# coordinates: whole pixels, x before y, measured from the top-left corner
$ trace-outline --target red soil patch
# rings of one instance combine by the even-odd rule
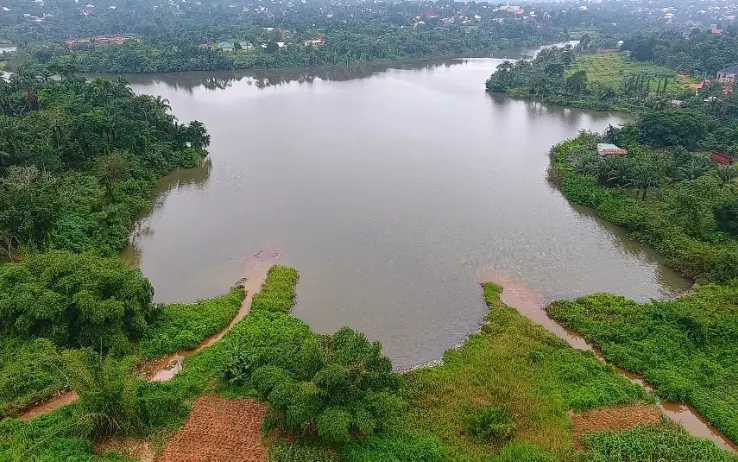
[[[78,399],[78,395],[72,391],[61,391],[46,400],[31,406],[25,411],[18,416],[19,419],[24,420],[29,420],[39,415],[50,412],[58,408],[74,402]]]
[[[204,395],[198,399],[184,425],[166,444],[156,462],[263,462],[267,460],[267,452],[261,441],[261,426],[266,407],[253,399],[244,399],[232,400],[214,395]]]
[[[579,437],[588,432],[608,430],[619,431],[626,430],[639,425],[645,425],[658,423],[662,415],[658,407],[652,404],[644,404],[638,403],[629,405],[610,407],[604,407],[595,409],[581,413],[569,412],[573,423],[573,432],[579,448],[581,448],[581,443],[579,443]]]

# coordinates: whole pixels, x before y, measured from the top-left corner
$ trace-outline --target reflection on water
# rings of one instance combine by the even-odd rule
[[[141,212],[135,224],[130,237],[130,243],[121,253],[122,258],[132,265],[139,266],[141,259],[141,249],[137,244],[139,240],[153,238],[154,230],[150,223],[151,219],[156,215],[156,211],[160,209],[165,203],[170,194],[175,194],[182,189],[190,189],[196,191],[202,191],[209,177],[212,167],[212,159],[208,156],[195,168],[180,170],[174,172],[160,179],[151,191],[151,206]]]
[[[239,81],[259,89],[288,84],[294,82],[301,84],[311,84],[317,81],[342,81],[362,79],[393,69],[420,70],[431,71],[438,68],[446,68],[457,65],[463,65],[481,58],[437,58],[396,61],[374,62],[358,61],[347,65],[321,66],[308,68],[258,69],[227,71],[213,71],[152,74],[133,74],[126,77],[133,84],[148,84],[153,81],[164,83],[171,88],[191,92],[196,88],[203,88],[209,90],[224,90]],[[533,58],[545,46],[533,49],[516,48],[501,50],[493,54],[494,58],[515,60],[523,58],[528,59]],[[549,46],[575,45],[578,41],[571,41]]]
[[[166,97],[180,121],[202,120],[211,135],[211,167],[199,171],[199,181],[182,181],[183,172],[163,181],[151,213],[142,218],[126,257],[136,262],[154,285],[158,302],[191,301],[225,292],[241,275],[243,258],[267,241],[279,244],[283,261],[301,271],[294,313],[317,331],[328,333],[349,325],[380,341],[400,369],[440,358],[444,350],[477,330],[486,311],[474,275],[478,268],[492,267],[536,291],[543,302],[604,291],[644,300],[678,292],[690,284],[664,266],[661,258],[579,209],[574,208],[546,181],[550,146],[585,129],[600,130],[623,121],[616,115],[544,106],[484,93],[484,82],[502,59],[464,59],[444,62],[388,64],[314,73],[310,85],[304,70],[243,73],[241,79],[213,73],[137,77],[133,89]],[[210,89],[219,78],[222,89]]]

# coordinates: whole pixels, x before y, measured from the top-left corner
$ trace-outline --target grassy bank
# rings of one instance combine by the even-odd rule
[[[640,304],[614,295],[600,294],[569,301],[558,301],[548,307],[548,313],[556,320],[580,333],[589,341],[598,345],[607,359],[615,364],[643,375],[648,382],[656,386],[657,393],[667,401],[681,401],[693,404],[706,419],[738,442],[738,315],[738,285],[732,284],[726,286],[708,285],[700,288],[693,294],[673,300]]]
[[[234,288],[228,294],[210,299],[201,300],[195,303],[179,304],[170,304],[160,309],[156,316],[156,320],[152,323],[143,339],[138,343],[138,354],[146,358],[154,358],[167,355],[182,350],[191,350],[208,337],[215,334],[225,328],[238,312],[246,292],[241,288]]]
[[[407,427],[422,435],[440,437],[445,460],[462,461],[515,460],[570,460],[574,457],[573,438],[567,413],[569,409],[582,410],[651,399],[642,389],[619,376],[608,366],[597,360],[593,354],[572,349],[564,342],[499,301],[500,287],[489,282],[483,286],[485,299],[490,308],[481,332],[471,336],[462,347],[445,352],[443,365],[416,370],[407,374],[406,390],[410,404]],[[501,408],[514,418],[514,430],[509,438],[496,441],[479,440],[469,435],[465,427],[466,417],[489,407]],[[499,458],[491,458],[491,454],[501,451]]]
[[[566,71],[565,75],[570,76],[579,71],[585,71],[587,76],[587,90],[594,92],[601,88],[607,88],[616,91],[622,88],[626,81],[636,76],[644,76],[649,83],[648,90],[655,92],[658,88],[659,82],[666,77],[667,81],[665,95],[672,96],[678,96],[689,90],[692,81],[689,77],[681,76],[673,69],[644,62],[629,59],[622,53],[604,53],[602,54],[583,54],[577,57],[573,63]]]

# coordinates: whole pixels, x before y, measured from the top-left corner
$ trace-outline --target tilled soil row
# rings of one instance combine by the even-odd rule
[[[261,441],[261,427],[266,407],[254,399],[228,399],[215,395],[204,395],[197,400],[184,425],[166,444],[156,462],[266,462],[267,452]]]

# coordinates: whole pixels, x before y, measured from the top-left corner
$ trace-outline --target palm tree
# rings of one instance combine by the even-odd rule
[[[160,96],[156,96],[155,100],[154,100],[157,106],[167,112],[171,111],[170,101],[167,99]]]
[[[122,76],[118,76],[115,81],[116,91],[119,97],[128,96],[133,96],[134,94],[129,82],[126,78]]]
[[[717,169],[717,174],[723,185],[733,181],[734,179],[738,178],[738,169],[731,165],[720,165]]]

